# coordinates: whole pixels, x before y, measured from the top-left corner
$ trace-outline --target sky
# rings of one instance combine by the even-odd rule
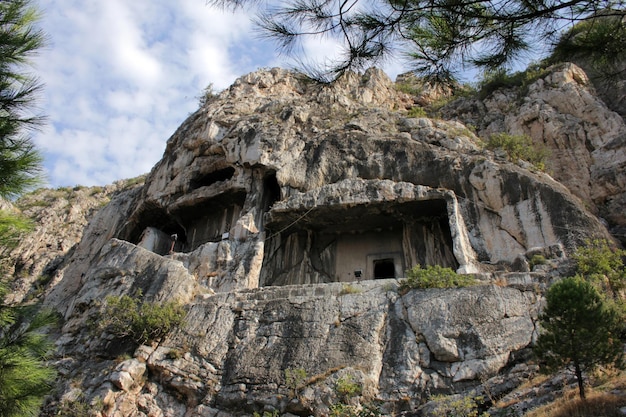
[[[121,179],[132,178],[148,172],[161,159],[167,140],[187,117],[198,108],[198,98],[204,88],[211,82],[216,90],[227,88],[236,78],[261,68],[278,66],[289,68],[294,64],[275,52],[275,44],[259,38],[246,12],[233,13],[212,8],[202,0],[34,0],[43,15],[38,25],[47,35],[48,43],[33,62],[34,70],[45,86],[38,108],[47,118],[47,124],[32,137],[44,157],[46,187],[106,185]],[[306,53],[313,59],[322,59],[335,46],[310,43],[305,46]]]

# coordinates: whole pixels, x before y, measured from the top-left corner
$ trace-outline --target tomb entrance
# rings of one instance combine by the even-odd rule
[[[266,225],[267,233],[263,265],[260,278],[260,285],[284,285],[329,282],[347,282],[364,279],[400,278],[405,276],[405,271],[416,264],[427,265],[439,265],[456,269],[459,265],[453,253],[453,244],[446,202],[443,198],[415,201],[391,201],[364,203],[349,205],[342,204],[321,206],[305,210],[282,211],[279,215],[274,215]]]

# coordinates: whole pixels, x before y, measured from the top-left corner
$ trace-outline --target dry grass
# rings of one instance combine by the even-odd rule
[[[624,417],[624,414],[619,409],[626,406],[626,396],[607,393],[593,393],[584,401],[582,401],[575,390],[571,395],[569,393],[562,398],[552,403],[530,412],[525,415],[529,417]]]
[[[620,409],[626,406],[626,373],[622,372],[618,374],[610,377],[605,376],[596,382],[601,385],[586,388],[586,400],[581,400],[578,395],[578,389],[567,390],[561,398],[551,403],[531,411],[524,416],[527,417],[625,417]]]

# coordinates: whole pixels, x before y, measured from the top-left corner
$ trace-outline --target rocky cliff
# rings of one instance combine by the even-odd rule
[[[535,143],[546,147],[549,152],[547,167],[552,176],[583,201],[590,210],[605,220],[615,236],[626,242],[626,213],[623,208],[626,202],[626,125],[620,114],[611,111],[599,97],[584,71],[573,64],[563,64],[551,68],[526,88],[500,89],[483,100],[475,98],[458,100],[443,108],[444,117],[461,121],[476,127],[478,134],[483,137],[499,132],[529,135]]]
[[[35,296],[62,314],[64,323],[58,339],[59,394],[47,405],[50,414],[63,402],[81,401],[97,404],[102,416],[221,416],[271,412],[324,416],[338,399],[337,382],[348,378],[361,386],[360,403],[376,402],[384,413],[416,412],[435,393],[485,392],[498,398],[508,393],[535,369],[527,361],[542,300],[540,290],[564,272],[568,254],[588,238],[610,238],[609,232],[593,211],[601,199],[607,211],[623,196],[621,162],[624,124],[572,75],[578,68],[555,68],[548,83],[541,79],[530,91],[556,100],[596,100],[593,112],[573,105],[583,123],[564,115],[559,119],[585,137],[570,136],[574,153],[585,147],[590,164],[580,166],[604,190],[591,192],[582,182],[573,190],[522,161],[514,164],[483,148],[482,141],[459,121],[409,117],[415,98],[402,92],[379,70],[348,75],[333,85],[317,85],[289,71],[273,69],[245,75],[188,118],[169,140],[163,157],[141,184],[117,188],[108,203],[92,215],[85,227],[49,267],[28,267],[54,276]],[[148,301],[180,300],[187,308],[186,324],[155,343],[132,350],[109,334],[95,334],[90,322],[97,317],[107,296],[139,293]],[[405,270],[417,264],[445,266],[476,277],[480,285],[459,289],[397,291]],[[464,112],[467,118],[481,115],[485,131],[506,119],[493,109],[482,113]],[[303,369],[307,376],[295,392],[285,377],[285,370]],[[544,266],[528,264],[534,253],[548,259]]]

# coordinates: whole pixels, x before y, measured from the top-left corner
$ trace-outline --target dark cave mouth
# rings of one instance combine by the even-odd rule
[[[261,285],[280,285],[310,283],[310,276],[316,276],[320,282],[352,281],[362,279],[378,279],[401,278],[406,270],[418,264],[424,265],[438,265],[457,269],[459,265],[453,253],[453,242],[446,199],[435,198],[426,200],[403,202],[386,201],[351,205],[332,205],[274,213],[274,221],[266,226],[274,240],[266,245],[272,249],[265,253],[260,281]],[[306,255],[310,259],[304,262]]]

